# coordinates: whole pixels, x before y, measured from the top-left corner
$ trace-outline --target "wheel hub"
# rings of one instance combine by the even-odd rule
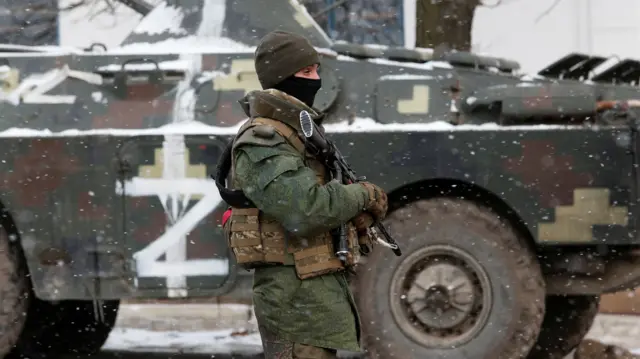
[[[428,347],[450,348],[463,344],[472,338],[484,327],[490,311],[492,299],[489,279],[482,266],[468,253],[458,248],[446,245],[435,245],[423,248],[411,254],[398,268],[392,280],[391,310],[401,329],[416,341]]]
[[[472,279],[465,273],[454,265],[443,263],[430,266],[418,273],[409,290],[406,301],[417,318],[425,325],[439,329],[450,329],[461,323],[472,311],[474,302],[476,297],[474,291]]]

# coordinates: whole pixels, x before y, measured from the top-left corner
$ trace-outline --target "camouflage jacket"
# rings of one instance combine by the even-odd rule
[[[347,185],[331,182],[323,186],[317,183],[316,175],[311,168],[305,166],[302,155],[285,142],[273,147],[248,144],[238,145],[233,153],[235,186],[241,188],[245,194],[259,209],[277,220],[289,231],[304,236],[327,231],[355,217],[363,208],[368,197],[366,190],[358,184]],[[353,351],[359,351],[360,320],[344,274],[330,274],[303,280],[298,279],[293,266],[255,268],[253,289],[255,313],[259,324],[283,339],[315,346]],[[266,117],[284,122],[300,131],[299,112],[304,109],[316,117],[317,113],[298,100],[277,90],[265,90],[251,92],[241,102],[247,115],[251,117]]]

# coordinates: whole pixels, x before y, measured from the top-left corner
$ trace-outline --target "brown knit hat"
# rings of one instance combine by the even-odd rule
[[[264,89],[272,88],[280,82],[303,68],[320,62],[319,56],[316,50],[306,38],[302,36],[280,30],[276,30],[264,36],[258,45],[255,54],[255,67],[259,81]]]

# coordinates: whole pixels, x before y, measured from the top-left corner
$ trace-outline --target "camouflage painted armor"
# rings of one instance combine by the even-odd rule
[[[240,130],[233,145],[231,179],[232,187],[242,189],[249,200],[258,208],[234,208],[231,218],[225,224],[227,235],[238,262],[254,269],[254,305],[257,319],[260,326],[266,351],[271,346],[281,347],[287,343],[298,343],[316,347],[359,351],[360,321],[344,272],[344,267],[335,256],[330,231],[360,214],[370,199],[368,191],[359,184],[345,185],[327,180],[327,170],[320,162],[303,154],[302,143],[295,133],[299,130],[299,111],[306,110],[317,117],[316,112],[296,99],[280,91],[271,89],[250,92],[241,102],[250,119]],[[354,225],[350,225],[350,244],[354,258],[358,257],[358,241]]]

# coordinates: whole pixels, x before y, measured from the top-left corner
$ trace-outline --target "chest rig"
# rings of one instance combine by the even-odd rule
[[[245,197],[241,190],[235,189],[233,149],[235,149],[235,140],[226,148],[216,174],[216,182],[222,198],[230,205],[223,219],[223,227],[225,236],[238,264],[247,270],[261,266],[278,265],[294,265],[298,278],[303,279],[344,270],[357,264],[360,258],[360,247],[358,235],[355,227],[352,222],[347,223],[347,242],[349,250],[348,260],[345,264],[336,257],[334,234],[330,231],[307,237],[301,237],[288,232],[282,225],[258,208]],[[268,125],[299,153],[305,165],[313,170],[319,184],[325,184],[328,180],[328,171],[322,162],[308,154],[302,141],[295,129],[280,121],[262,117],[255,117],[246,122],[239,130],[236,139],[240,138],[243,133],[257,126]],[[231,171],[231,189],[226,188],[221,181],[226,178]]]

